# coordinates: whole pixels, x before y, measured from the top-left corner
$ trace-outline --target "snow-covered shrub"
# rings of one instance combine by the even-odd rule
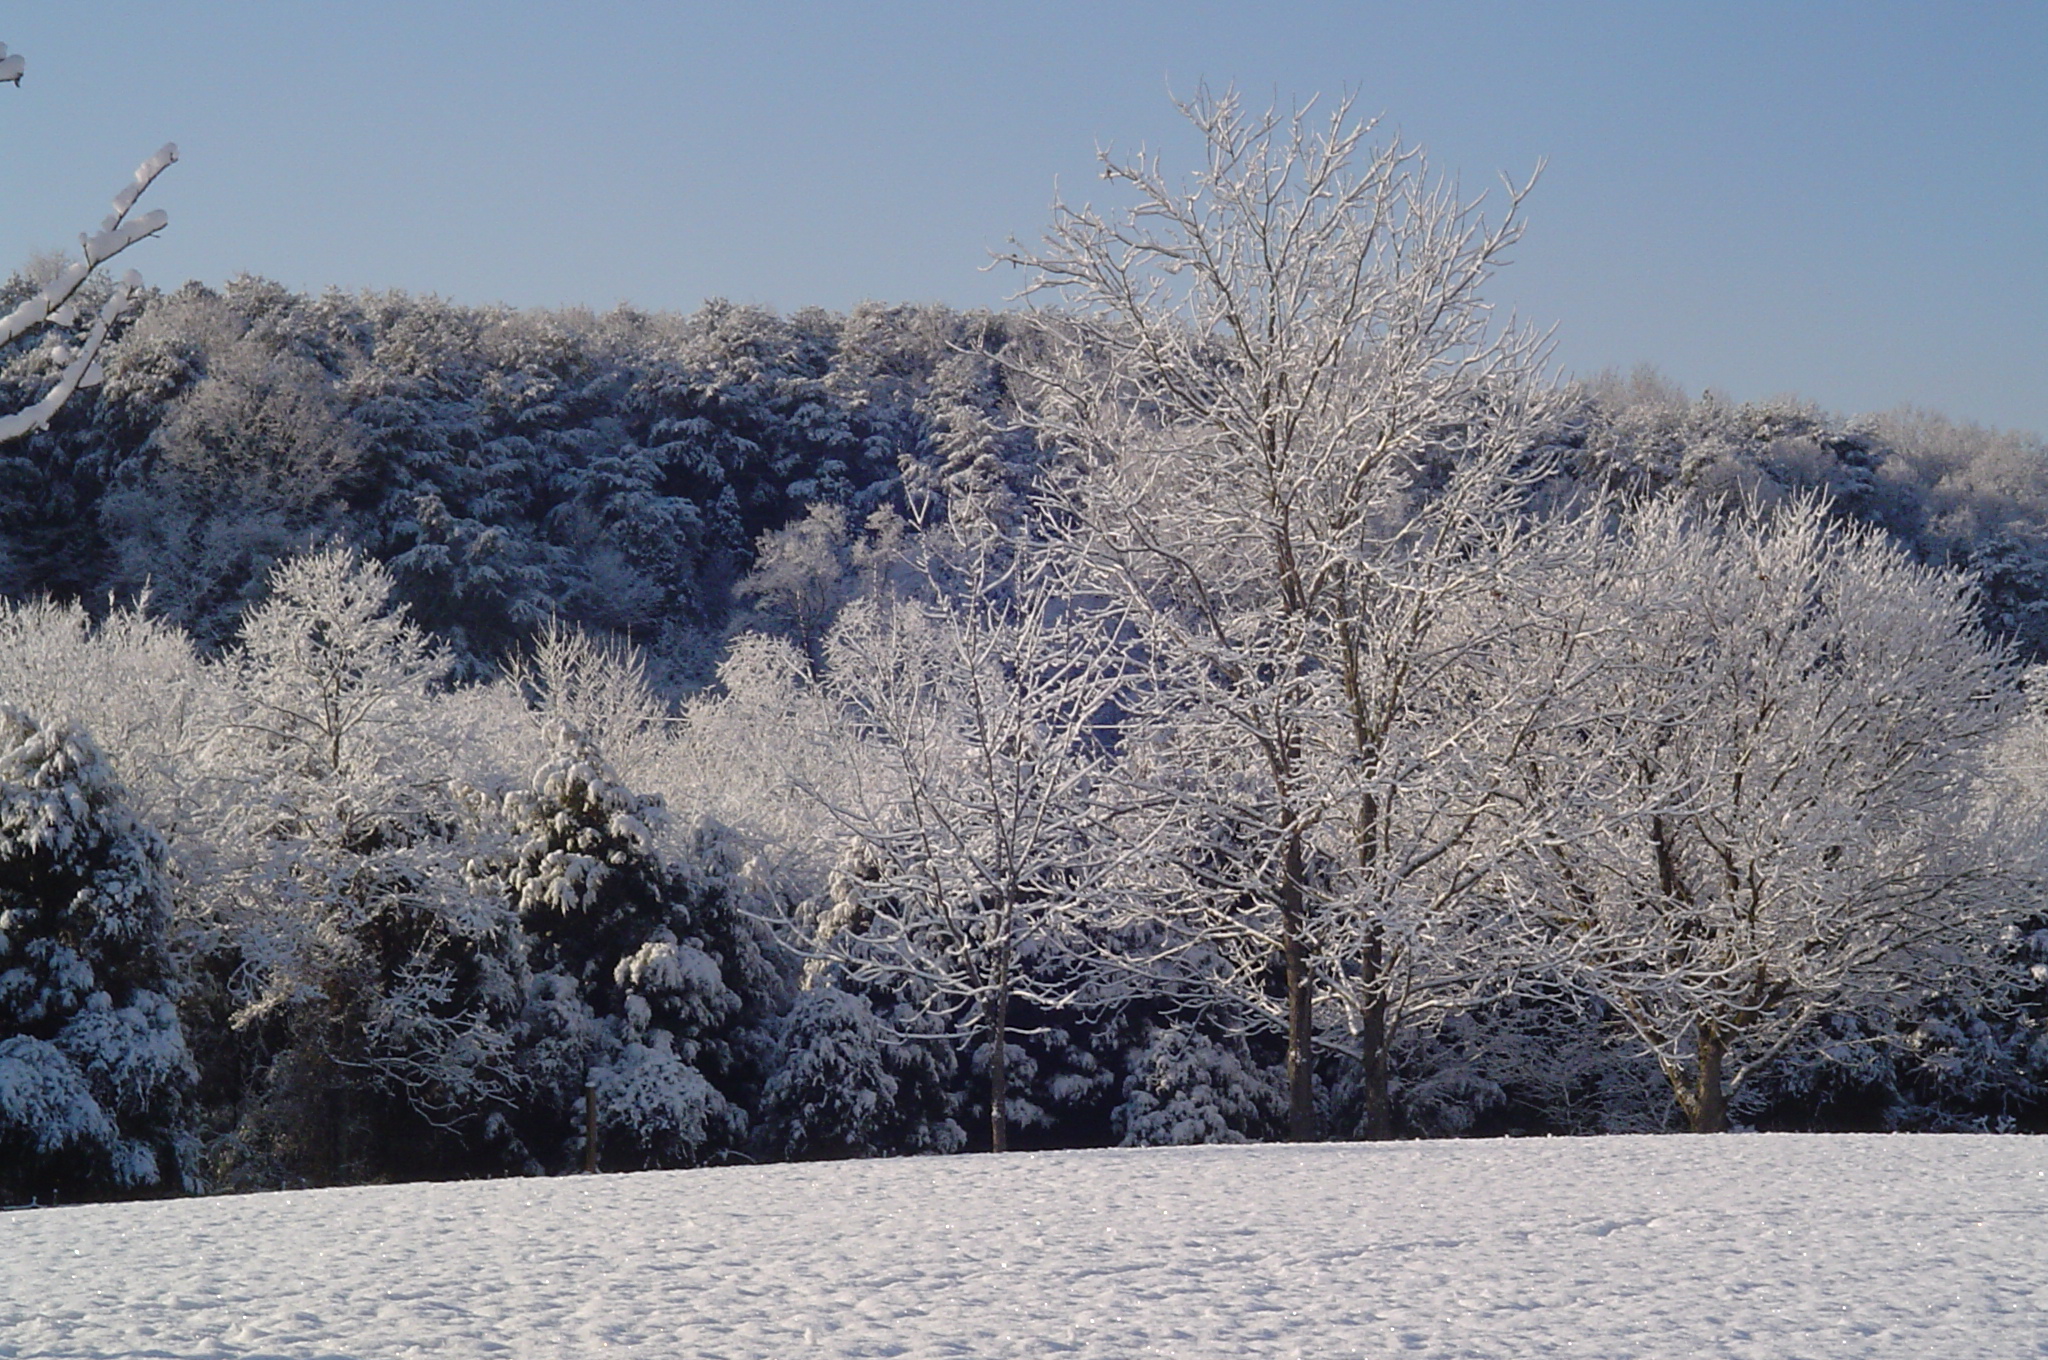
[[[1158,1146],[1242,1142],[1270,1135],[1284,1118],[1287,1097],[1271,1073],[1256,1065],[1242,1040],[1219,1038],[1182,1025],[1154,1028],[1143,1048],[1136,1054],[1125,1084],[1124,1101],[1113,1114],[1113,1126],[1123,1146]]]
[[[188,1100],[195,1074],[175,1008],[167,943],[171,906],[163,841],[128,810],[124,791],[89,736],[72,722],[42,723],[19,709],[0,704],[0,1200],[189,1188],[192,1176]]]
[[[641,1038],[626,1040],[592,1076],[598,1107],[600,1137],[608,1165],[624,1168],[695,1165],[719,1151],[740,1145],[749,1124],[744,1110],[732,1104],[677,1052],[671,1032],[660,1029],[643,1030]]]
[[[956,1066],[951,1048],[940,1039],[894,1032],[877,1017],[866,997],[824,985],[800,993],[783,1023],[772,1072],[761,1096],[759,1145],[772,1157],[793,1160],[959,1151],[966,1143],[965,1133],[947,1113]]]

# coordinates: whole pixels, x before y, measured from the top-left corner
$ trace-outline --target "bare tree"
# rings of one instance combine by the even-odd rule
[[[266,1079],[244,1098],[240,1146],[273,1146],[323,1174],[335,1174],[349,1158],[351,1103],[367,1095],[394,1097],[422,1119],[446,1127],[484,1114],[514,1086],[506,1000],[487,979],[503,977],[517,924],[502,896],[469,871],[486,854],[480,835],[450,785],[452,737],[432,704],[450,665],[444,651],[388,603],[394,584],[382,566],[336,548],[285,563],[272,574],[270,597],[245,615],[241,646],[223,660],[227,712],[195,766],[202,792],[183,846],[195,932],[228,974],[229,1023],[252,1044],[282,1043]],[[305,1120],[325,1115],[335,1127],[308,1142]]]
[[[1882,1033],[1901,998],[1929,989],[1966,994],[2034,836],[1985,799],[1987,760],[2014,716],[2014,689],[2004,656],[1980,631],[1967,578],[1915,565],[1872,531],[1842,527],[1811,500],[1772,514],[1752,507],[1720,526],[1670,501],[1628,515],[1598,570],[1556,579],[1552,593],[1579,616],[1571,710],[1518,755],[1524,816],[1547,829],[1507,876],[1507,906],[1480,945],[1602,1001],[1656,1060],[1694,1130],[1726,1129],[1731,1099],[1772,1060],[1810,1040],[1823,1015],[1860,1014]]]
[[[752,603],[758,622],[788,633],[802,650],[814,670],[822,664],[824,637],[837,610],[849,599],[854,578],[853,545],[845,510],[828,502],[810,505],[802,519],[781,529],[767,530],[757,540],[755,566],[734,588],[735,597]]]
[[[1237,95],[1202,93],[1180,107],[1205,140],[1205,163],[1182,185],[1150,159],[1103,158],[1103,176],[1136,200],[1117,216],[1059,203],[1042,247],[1001,257],[1035,272],[1025,294],[1056,295],[1068,310],[1044,313],[1037,351],[1011,354],[1041,437],[1067,449],[1076,468],[1062,512],[1099,588],[1127,605],[1149,653],[1194,690],[1176,717],[1215,758],[1172,772],[1188,818],[1235,827],[1252,880],[1224,879],[1199,895],[1217,934],[1270,940],[1285,973],[1291,1133],[1312,1137],[1318,957],[1339,944],[1369,1083],[1372,1132],[1387,1133],[1388,914],[1412,878],[1471,834],[1471,815],[1423,816],[1419,842],[1398,844],[1424,762],[1406,757],[1426,696],[1463,651],[1445,625],[1485,591],[1513,508],[1537,470],[1526,457],[1526,432],[1543,399],[1540,339],[1495,323],[1479,291],[1521,234],[1524,186],[1508,185],[1506,215],[1495,225],[1398,140],[1374,147],[1347,99],[1332,112],[1248,113]],[[1254,1000],[1264,993],[1252,970],[1233,969]]]
[[[138,167],[131,181],[113,199],[111,211],[95,233],[79,235],[80,258],[62,268],[36,292],[0,320],[0,347],[46,325],[66,332],[78,325],[77,294],[100,266],[135,243],[162,230],[168,221],[162,209],[131,215],[134,204],[159,174],[178,158],[176,145],[167,143]],[[58,344],[51,354],[62,370],[57,382],[40,400],[17,412],[0,416],[0,445],[25,436],[45,426],[80,387],[94,386],[101,380],[98,358],[110,328],[127,308],[142,279],[130,270],[112,289],[83,338],[72,344]],[[0,83],[20,84],[25,68],[24,59],[0,44]]]
[[[856,982],[885,983],[928,1013],[950,1017],[979,1039],[987,1054],[991,1148],[1007,1150],[1009,1125],[1008,1051],[1016,1002],[1056,1007],[1071,1002],[1090,960],[1072,948],[1075,916],[1098,872],[1092,858],[1104,842],[1093,826],[1092,790],[1103,758],[1097,725],[1120,678],[1112,661],[1113,636],[1051,576],[1042,555],[940,528],[928,532],[918,550],[925,591],[911,598],[862,600],[848,607],[828,641],[821,689],[834,700],[850,755],[848,783],[805,790],[826,805],[850,847],[817,919],[813,948]]]

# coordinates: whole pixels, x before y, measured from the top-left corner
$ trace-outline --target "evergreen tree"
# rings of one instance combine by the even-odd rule
[[[173,999],[172,967],[167,944],[171,907],[163,841],[129,811],[124,791],[90,737],[73,723],[41,723],[19,709],[0,705],[0,1201],[64,1198],[193,1188],[188,1099],[195,1075]]]
[[[782,1024],[772,1074],[762,1092],[758,1145],[769,1155],[783,1160],[812,1160],[911,1153],[952,1153],[966,1146],[966,1134],[951,1116],[958,1065],[944,1035],[897,1031],[878,1017],[865,995],[820,985],[800,993]],[[902,1007],[896,1019],[916,1026],[918,1019]]]
[[[1286,1093],[1272,1072],[1256,1063],[1242,1037],[1216,1037],[1190,1025],[1152,1026],[1124,1082],[1124,1101],[1113,1114],[1114,1127],[1124,1147],[1243,1142],[1276,1134],[1284,1125]]]
[[[530,1089],[523,1117],[527,1142],[541,1156],[580,1153],[585,1083],[595,1090],[602,1164],[612,1168],[693,1165],[739,1147],[749,1126],[743,1103],[755,1083],[767,1043],[764,1029],[778,980],[755,929],[734,910],[718,873],[720,851],[712,832],[698,837],[693,871],[666,864],[654,840],[666,815],[660,799],[627,790],[597,747],[576,728],[557,723],[552,754],[527,786],[502,796],[499,811],[514,835],[507,860],[486,870],[516,909],[529,941],[531,974],[521,1034],[521,1061]]]

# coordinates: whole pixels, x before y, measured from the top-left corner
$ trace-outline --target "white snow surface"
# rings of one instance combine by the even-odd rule
[[[2048,1355],[2048,1140],[2004,1137],[1737,1135],[1100,1151],[772,1166],[560,1179],[372,1187],[0,1214],[0,1357],[445,1357],[602,1355],[684,1357],[1606,1357],[2015,1357]]]

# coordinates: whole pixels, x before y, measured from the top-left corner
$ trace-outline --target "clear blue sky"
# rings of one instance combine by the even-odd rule
[[[1750,399],[1791,392],[1846,414],[1913,402],[1985,424],[2048,432],[2048,3],[2004,3],[1262,3],[777,3],[386,3],[105,3],[11,5],[0,39],[28,57],[27,83],[0,96],[0,270],[75,237],[144,154],[173,139],[185,155],[151,196],[173,216],[169,233],[130,256],[155,284],[259,272],[297,287],[400,288],[470,301],[689,309],[714,294],[788,309],[878,298],[997,306],[1021,280],[980,271],[991,249],[1041,230],[1054,189],[1089,197],[1097,143],[1188,152],[1166,92],[1233,83],[1263,100],[1351,90],[1473,190],[1548,158],[1524,242],[1493,296],[1556,333],[1557,363],[1571,373],[1652,362],[1681,384]]]

